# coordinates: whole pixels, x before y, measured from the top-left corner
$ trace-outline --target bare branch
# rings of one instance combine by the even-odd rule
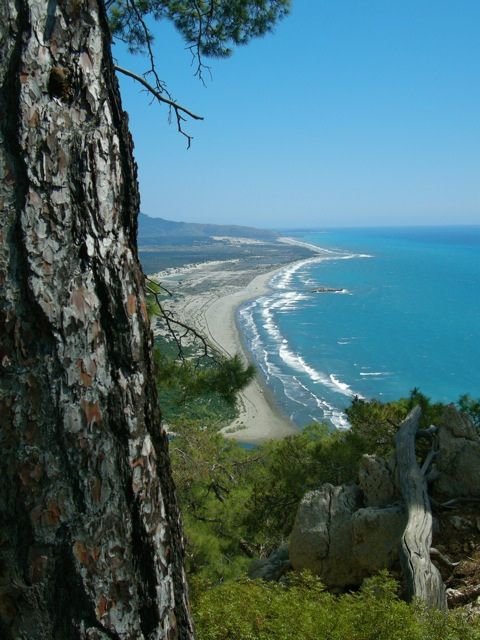
[[[127,76],[128,76],[142,84],[157,100],[166,104],[173,108],[175,111],[179,111],[184,113],[193,119],[198,120],[204,120],[203,117],[195,114],[183,106],[164,96],[151,85],[141,76],[125,68],[115,65],[115,70]]]
[[[149,276],[144,276],[146,281],[151,283],[153,287],[154,286],[157,286],[165,292],[171,297],[173,297],[173,293],[163,285],[159,282],[148,277]]]
[[[448,568],[452,570],[461,563],[459,562],[453,562],[445,555],[441,553],[437,548],[431,547],[430,550],[430,556],[436,559],[442,563]]]
[[[135,15],[144,33],[145,43],[150,64],[150,68],[144,75],[145,79],[149,75],[153,75],[155,82],[155,88],[160,93],[165,93],[170,100],[172,97],[168,91],[164,82],[160,78],[157,71],[153,51],[151,45],[152,39],[152,35],[145,22],[141,13],[133,0],[127,0],[128,4]]]
[[[166,97],[160,91],[154,87],[143,77],[125,68],[115,65],[114,67],[116,71],[133,79],[138,82],[158,101],[166,104],[174,111],[176,118],[178,132],[187,138],[187,148],[190,148],[192,137],[183,130],[182,125],[186,120],[182,113],[195,120],[203,120],[203,117],[195,114],[188,109]]]
[[[454,507],[454,505],[461,503],[476,503],[480,502],[480,498],[464,496],[460,497],[454,498],[442,503],[440,503],[440,506],[446,508],[450,508]]]
[[[213,2],[210,3],[210,10],[204,13],[201,12],[198,2],[196,0],[192,0],[198,19],[198,34],[195,42],[187,47],[192,56],[192,66],[196,60],[197,67],[194,75],[196,75],[205,87],[205,82],[203,76],[203,69],[205,69],[211,74],[211,68],[203,63],[201,52],[201,43],[204,33],[203,20],[206,16],[207,20],[207,29],[208,27],[208,21],[211,20],[213,13]]]
[[[429,469],[431,464],[436,456],[438,452],[432,447],[425,459],[423,463],[420,472],[424,477],[427,473]]]
[[[210,358],[217,363],[221,358],[221,354],[214,346],[209,343],[203,335],[194,328],[182,322],[173,316],[173,314],[164,308],[157,292],[152,287],[146,284],[146,292],[154,296],[158,309],[160,317],[165,321],[167,328],[177,347],[178,351],[178,355],[181,360],[185,362],[184,349],[181,341],[189,335],[193,335],[203,346],[203,352],[202,356]],[[179,335],[174,326],[184,329],[184,333]],[[153,283],[155,281],[149,280]]]

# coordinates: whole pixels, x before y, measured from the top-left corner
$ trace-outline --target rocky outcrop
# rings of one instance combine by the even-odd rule
[[[437,478],[432,484],[432,492],[446,499],[462,497],[473,498],[480,498],[480,434],[466,415],[458,412],[453,406],[448,406],[445,411],[438,430],[438,453],[436,459]]]
[[[405,515],[401,506],[397,505],[386,508],[364,507],[361,489],[355,485],[336,487],[326,483],[318,490],[308,492],[301,502],[290,539],[290,560],[295,570],[308,569],[319,575],[328,587],[341,588],[360,584],[365,577],[383,568],[390,568],[398,556],[398,549],[405,524]]]
[[[447,408],[438,427],[427,430],[433,446],[420,467],[413,443],[416,428],[406,437],[411,444],[411,460],[406,466],[393,455],[387,460],[371,455],[364,456],[360,464],[358,485],[340,486],[324,485],[306,494],[299,506],[289,545],[290,562],[295,570],[308,569],[319,575],[328,588],[341,589],[360,584],[365,577],[383,569],[397,566],[408,523],[414,539],[416,529],[424,529],[424,542],[420,567],[425,579],[420,582],[431,585],[430,575],[439,573],[431,564],[429,550],[432,532],[435,536],[433,544],[449,554],[449,548],[442,545],[442,538],[462,516],[443,512],[443,505],[480,499],[480,435],[469,419],[452,407]],[[419,490],[425,498],[421,504],[414,503],[412,489],[405,481],[414,467]],[[430,510],[430,495],[434,496],[439,510],[433,519]],[[472,522],[469,516],[463,530],[472,532]],[[448,569],[443,561],[442,576],[444,580]],[[417,508],[422,511],[421,517],[416,514]],[[422,567],[430,567],[428,575]]]
[[[357,584],[362,578],[351,555],[353,537],[352,522],[352,515],[362,504],[362,497],[360,489],[356,485],[336,487],[326,483],[319,490],[308,492],[300,503],[290,541],[290,560],[294,569],[299,570],[308,569],[321,576],[327,585],[333,587],[342,587],[349,584]]]
[[[398,559],[400,540],[405,527],[406,519],[405,511],[402,505],[398,504],[381,508],[375,507],[361,508],[352,515],[353,546],[352,554],[356,563],[361,570],[363,576],[370,575],[382,569],[390,569]]]
[[[375,455],[367,455],[363,456],[360,464],[359,473],[359,485],[363,493],[365,506],[369,506],[380,507],[391,504],[396,500],[396,490],[394,480],[394,460],[387,461]]]

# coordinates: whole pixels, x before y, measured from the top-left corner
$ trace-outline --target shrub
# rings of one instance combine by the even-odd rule
[[[194,603],[194,615],[198,640],[480,640],[480,624],[469,624],[456,612],[446,614],[427,610],[418,605],[409,605],[398,598],[396,592],[396,582],[383,573],[366,581],[359,592],[336,597],[325,591],[320,581],[309,574],[302,574],[291,578],[288,584],[241,580],[208,590],[198,595]]]

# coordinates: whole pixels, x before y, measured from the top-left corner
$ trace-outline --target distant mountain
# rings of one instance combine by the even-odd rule
[[[138,244],[143,245],[175,244],[197,242],[212,242],[214,237],[223,237],[246,238],[265,241],[275,241],[279,234],[269,230],[263,230],[245,226],[190,223],[170,221],[162,218],[154,218],[141,213],[139,217]]]

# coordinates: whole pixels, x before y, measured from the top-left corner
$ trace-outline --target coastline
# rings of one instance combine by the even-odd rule
[[[173,273],[154,274],[164,284],[171,287],[178,283],[180,288],[179,295],[171,305],[180,320],[192,326],[198,331],[204,334],[212,344],[228,356],[238,354],[247,362],[251,361],[249,355],[242,342],[236,320],[236,311],[241,304],[251,299],[261,296],[269,291],[268,283],[275,273],[289,267],[297,261],[277,266],[259,275],[257,270],[251,268],[232,272],[227,270],[228,265],[226,261],[220,265],[198,264],[193,271],[178,269]],[[220,431],[223,435],[241,442],[255,444],[296,434],[299,430],[276,406],[270,392],[257,374],[253,380],[238,396],[238,417]]]
[[[298,428],[276,407],[270,393],[257,374],[254,379],[239,395],[238,400],[239,416],[230,424],[220,431],[227,437],[231,437],[241,442],[258,443],[266,440],[284,437],[298,433]],[[218,299],[205,310],[205,320],[208,337],[229,356],[239,353],[247,362],[249,358],[241,339],[236,320],[236,312],[239,306],[248,300],[259,297],[269,291],[268,283],[272,277],[280,269],[275,269],[269,272],[254,277],[245,288],[235,293],[229,294]]]

